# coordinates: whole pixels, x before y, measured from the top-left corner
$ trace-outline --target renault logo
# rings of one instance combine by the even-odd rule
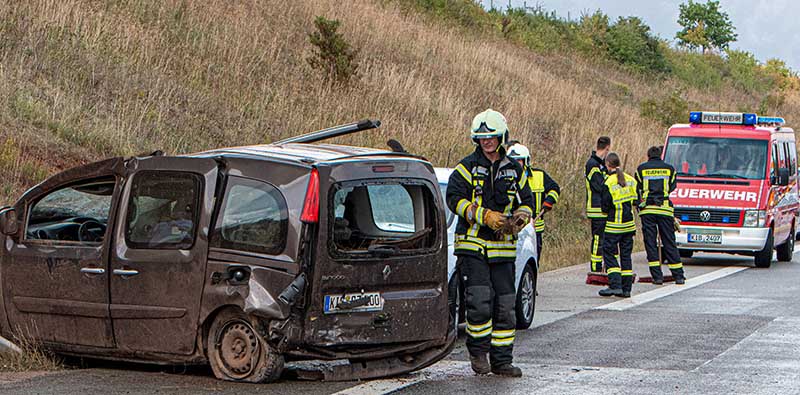
[[[386,281],[391,273],[391,269],[389,265],[386,265],[383,270],[383,277]]]
[[[700,217],[701,221],[706,222],[710,221],[711,217],[711,215],[709,211],[703,211],[700,213]]]

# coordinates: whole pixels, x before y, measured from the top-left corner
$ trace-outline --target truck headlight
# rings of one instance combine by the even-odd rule
[[[766,227],[766,211],[762,210],[749,210],[745,212],[745,216],[743,226],[746,227]]]

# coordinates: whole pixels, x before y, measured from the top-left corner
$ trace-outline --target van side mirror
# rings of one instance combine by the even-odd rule
[[[789,169],[785,168],[779,168],[777,172],[777,176],[774,184],[781,186],[787,186],[789,183],[790,173]]]
[[[18,231],[18,225],[16,211],[12,208],[5,208],[0,211],[0,231],[5,235],[15,235]]]

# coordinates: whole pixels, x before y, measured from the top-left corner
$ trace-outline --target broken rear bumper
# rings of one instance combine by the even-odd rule
[[[380,378],[399,375],[426,368],[447,356],[453,349],[456,337],[456,333],[454,329],[449,332],[445,342],[423,343],[429,347],[422,348],[414,347],[419,351],[407,352],[396,352],[392,355],[372,358],[349,358],[350,363],[342,364],[325,364],[317,365],[315,370],[298,368],[289,370],[288,375],[300,379],[308,380],[347,381]]]

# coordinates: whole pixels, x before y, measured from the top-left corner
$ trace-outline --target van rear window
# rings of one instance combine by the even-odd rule
[[[334,186],[331,195],[332,220],[330,233],[336,253],[351,253],[389,255],[415,250],[434,248],[437,239],[436,224],[438,215],[431,189],[424,184],[409,182],[384,182],[380,183],[345,183]]]

